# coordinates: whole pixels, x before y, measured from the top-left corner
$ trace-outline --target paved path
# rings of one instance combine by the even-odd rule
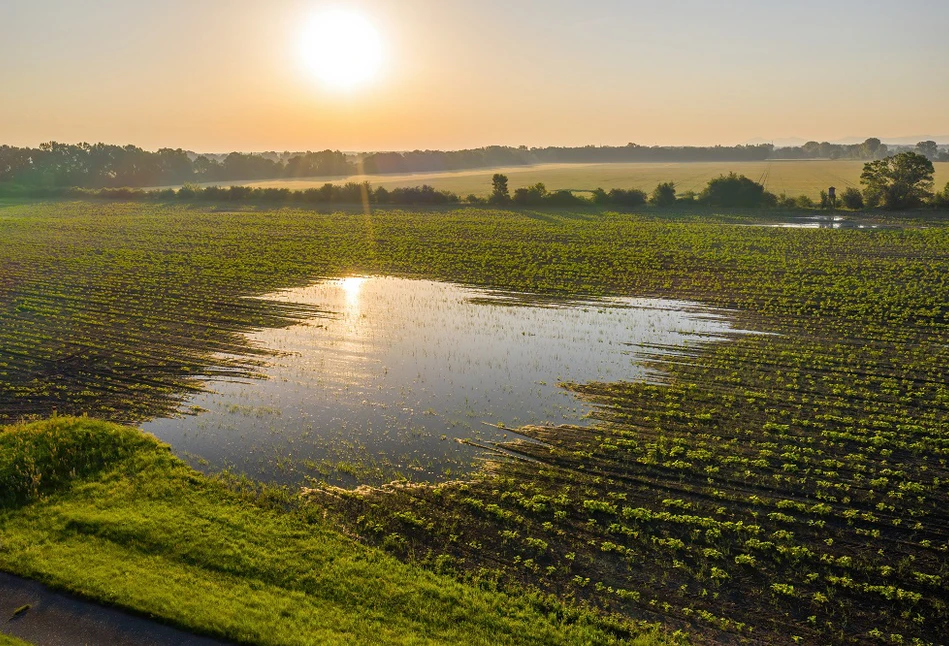
[[[196,636],[151,620],[139,617],[111,608],[84,601],[70,595],[53,591],[39,583],[0,572],[0,633],[14,636],[39,646],[224,646],[224,642]],[[14,611],[28,604],[32,607],[14,618]]]

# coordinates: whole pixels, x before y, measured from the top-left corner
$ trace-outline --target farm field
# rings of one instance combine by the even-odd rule
[[[83,596],[229,642],[267,645],[367,643],[378,640],[391,644],[440,643],[613,643],[626,638],[642,646],[662,644],[652,629],[638,628],[638,639],[621,626],[536,595],[509,596],[463,583],[397,560],[345,537],[314,508],[287,509],[287,500],[265,497],[246,485],[202,478],[152,439],[131,428],[86,419],[60,417],[0,431],[0,471],[9,485],[9,469],[29,463],[38,479],[23,487],[16,482],[0,491],[0,567]],[[81,486],[67,487],[71,473],[81,477]],[[18,626],[5,621],[0,630],[16,633]]]
[[[320,186],[327,182],[369,181],[373,186],[382,186],[388,189],[428,184],[439,190],[453,191],[462,197],[471,194],[486,196],[491,192],[491,178],[494,173],[507,174],[512,187],[528,186],[541,182],[550,190],[568,189],[583,190],[622,188],[637,188],[650,192],[658,183],[672,181],[680,193],[688,191],[701,192],[709,180],[723,174],[735,172],[765,184],[766,189],[776,194],[785,193],[792,196],[804,194],[814,199],[832,184],[842,190],[851,186],[859,187],[864,161],[792,161],[736,162],[574,164],[550,164],[534,166],[518,166],[433,173],[417,173],[401,175],[356,175],[345,177],[312,178],[237,182],[233,181],[202,184],[227,186],[237,184],[258,187],[273,187],[297,190]],[[949,162],[936,162],[935,184],[938,190],[949,181]]]
[[[172,501],[160,511],[171,516],[208,500],[237,505],[230,495],[279,500],[266,521],[304,533],[307,523],[344,530],[367,544],[446,577],[504,590],[536,589],[596,609],[628,629],[633,618],[684,628],[699,642],[938,644],[949,631],[949,499],[949,390],[945,373],[949,360],[949,229],[934,215],[924,228],[845,230],[734,226],[728,214],[701,216],[466,209],[323,214],[301,209],[274,210],[83,202],[23,203],[0,206],[0,420],[74,413],[134,424],[172,414],[211,379],[250,379],[271,357],[247,335],[266,329],[282,329],[321,314],[314,305],[250,298],[331,278],[385,275],[568,298],[598,296],[675,298],[727,309],[735,327],[768,334],[742,335],[683,354],[668,347],[648,361],[661,380],[572,382],[564,385],[593,408],[591,425],[529,423],[501,445],[511,457],[489,462],[481,473],[456,481],[351,490],[324,487],[269,493],[253,483],[209,480],[145,446],[113,459],[108,470],[65,475],[48,489],[32,488],[26,456],[0,471],[26,498],[0,507],[0,562],[5,569],[70,587],[80,576],[85,594],[111,601],[100,579],[64,568],[88,544],[121,551],[129,544],[186,559],[153,535],[156,509],[142,512],[133,536],[94,509],[115,488],[129,507],[142,503],[124,483],[135,460],[154,463],[145,489]],[[216,560],[208,553],[202,568],[250,577],[255,568]],[[63,560],[43,560],[29,545],[55,545]],[[169,617],[159,601],[142,596],[137,609]],[[200,626],[194,617],[175,616],[181,626]],[[563,641],[582,641],[582,635],[558,633]],[[159,483],[173,477],[172,496]],[[213,532],[231,527],[223,516]]]

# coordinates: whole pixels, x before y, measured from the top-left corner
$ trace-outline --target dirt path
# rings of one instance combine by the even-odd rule
[[[0,632],[32,643],[38,646],[223,646],[225,642],[197,636],[153,621],[75,598],[71,595],[55,592],[38,583],[0,572]],[[29,604],[29,609],[21,610]]]

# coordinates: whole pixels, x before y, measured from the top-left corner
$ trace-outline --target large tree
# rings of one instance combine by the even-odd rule
[[[508,185],[508,176],[499,173],[492,176],[492,193],[489,201],[493,204],[503,204],[510,201],[510,197]]]
[[[917,143],[915,148],[917,153],[926,157],[931,160],[935,160],[938,155],[938,146],[936,142],[931,140],[923,141]]]
[[[722,175],[709,181],[702,194],[702,200],[709,205],[728,207],[755,207],[764,205],[767,200],[764,186],[746,177],[733,172],[728,175]]]
[[[865,163],[860,182],[865,186],[864,195],[869,206],[881,205],[888,209],[912,208],[920,205],[932,196],[934,169],[932,162],[923,155],[912,152],[905,152],[890,157]]]

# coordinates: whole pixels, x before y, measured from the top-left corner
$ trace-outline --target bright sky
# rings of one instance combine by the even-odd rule
[[[132,143],[151,149],[167,146],[203,151],[336,149],[363,150],[476,147],[485,145],[682,144],[742,143],[750,139],[878,137],[949,134],[949,2],[945,0],[427,0],[82,0],[0,0],[0,144],[35,145],[43,141]],[[301,30],[317,15],[331,7],[361,14],[380,35],[383,63],[373,78],[354,89],[328,86],[301,52]],[[339,47],[341,57],[354,56],[361,42]]]

